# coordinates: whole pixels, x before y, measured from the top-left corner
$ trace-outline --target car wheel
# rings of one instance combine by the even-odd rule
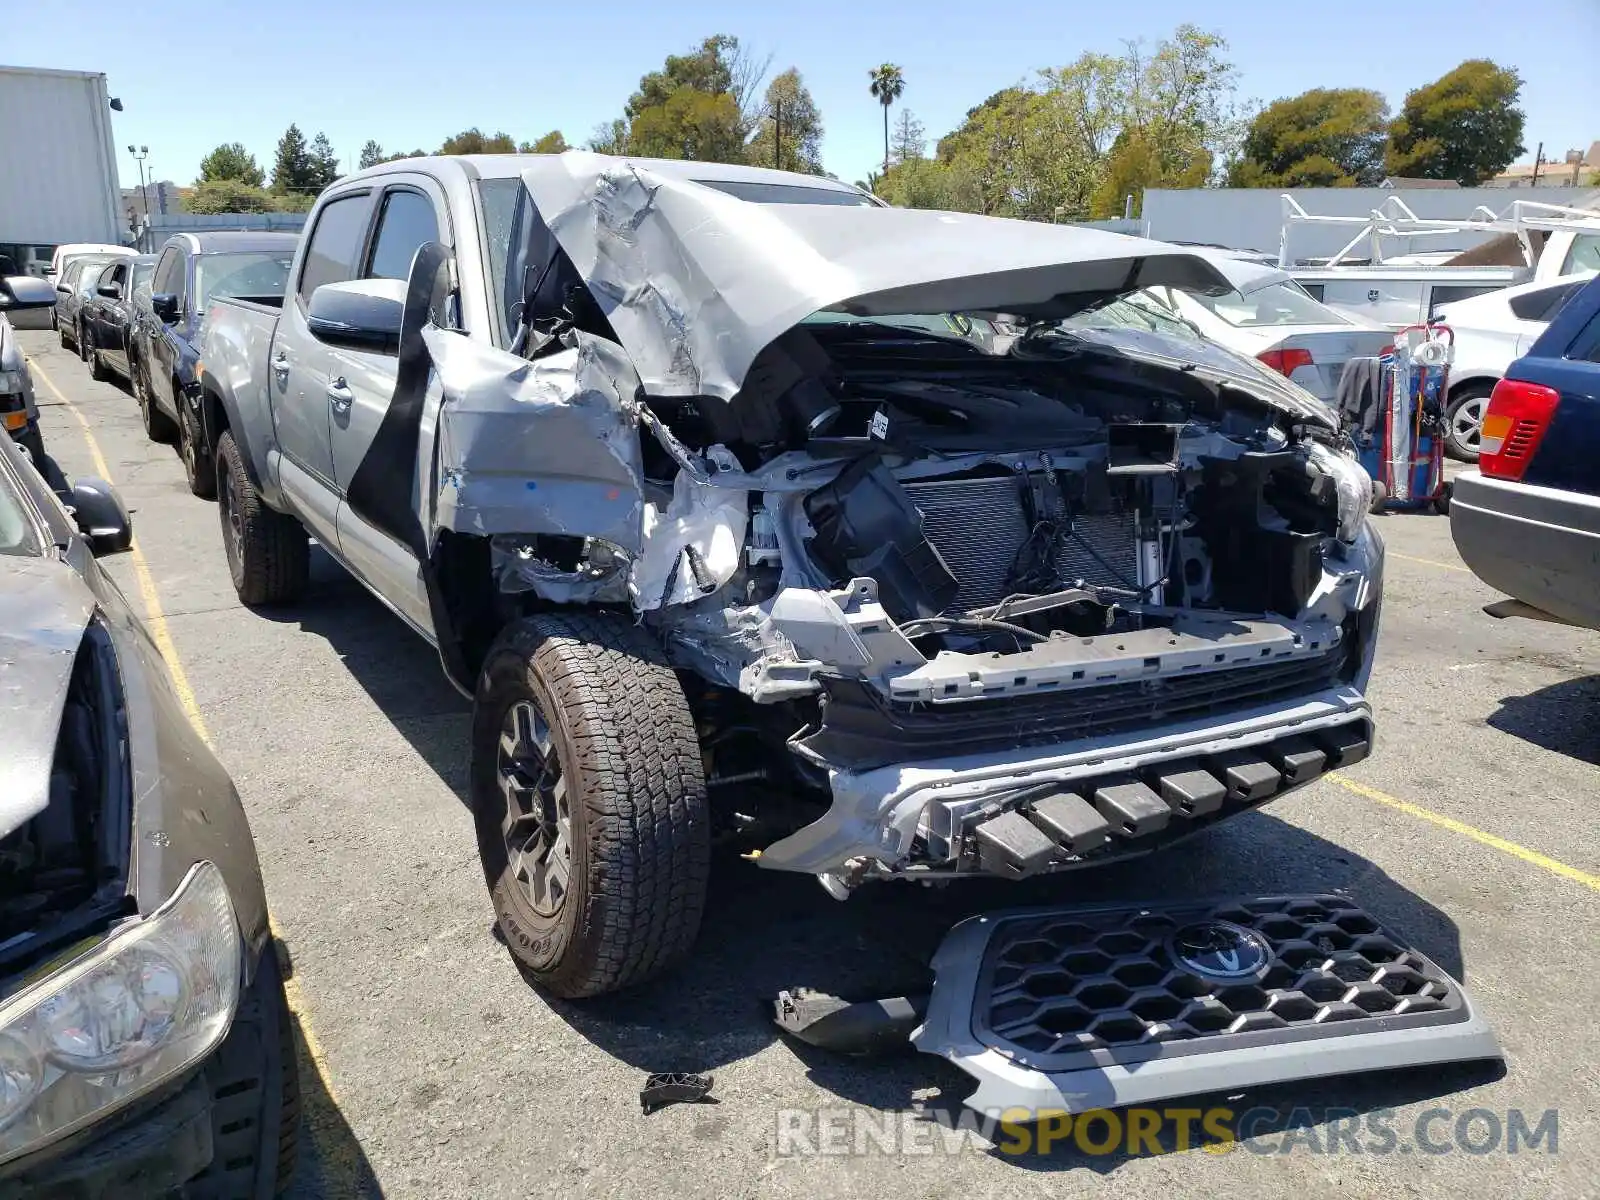
[[[172,441],[176,432],[171,418],[159,409],[150,388],[148,376],[144,366],[140,360],[135,360],[131,369],[133,393],[140,409],[142,423],[148,438],[153,442],[165,444]]]
[[[301,1096],[293,1030],[277,956],[270,946],[260,955],[252,986],[241,995],[239,1008],[228,1034],[204,1069],[212,1095],[212,1161],[205,1170],[180,1190],[192,1200],[256,1200],[285,1193],[297,1162],[301,1109]]]
[[[87,352],[86,356],[89,363],[91,378],[96,381],[106,381],[110,379],[110,373],[98,348],[91,345]]]
[[[81,361],[88,362],[90,358],[89,342],[84,325],[80,319],[76,324],[74,338],[78,355]]]
[[[1479,459],[1482,423],[1493,385],[1476,383],[1461,387],[1452,397],[1446,411],[1445,426],[1445,449],[1447,454],[1459,461],[1474,463]]]
[[[300,521],[265,506],[249,477],[242,454],[230,432],[225,431],[219,439],[216,456],[218,505],[226,556],[232,581],[241,602],[250,607],[295,601],[303,594],[309,577],[309,541]]]
[[[53,313],[52,318],[53,327],[57,330],[59,344],[64,349],[69,348],[71,343],[66,326],[61,324]]]
[[[710,858],[709,818],[699,749],[688,703],[658,644],[641,629],[610,615],[534,615],[507,625],[487,654],[474,703],[469,787],[480,853],[500,931],[513,956],[536,984],[561,997],[580,998],[611,992],[655,976],[685,955],[696,937],[704,907]]]
[[[180,398],[179,405],[178,429],[179,451],[189,488],[192,494],[203,499],[213,499],[216,494],[216,470],[214,461],[201,444],[199,433],[194,427],[194,417],[186,403]],[[175,394],[182,396],[181,390],[175,383]]]

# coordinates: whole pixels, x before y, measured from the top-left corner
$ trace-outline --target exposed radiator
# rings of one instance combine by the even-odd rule
[[[997,603],[1007,595],[1006,581],[1029,532],[1017,479],[1005,477],[908,482],[902,485],[923,515],[924,533],[940,553],[961,586],[955,608],[965,610]],[[1064,585],[1080,579],[1099,585],[1122,586],[1138,581],[1138,549],[1133,511],[1081,516],[1069,524],[1065,507],[1060,510],[1053,566]]]

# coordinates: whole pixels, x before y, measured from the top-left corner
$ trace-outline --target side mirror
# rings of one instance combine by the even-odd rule
[[[96,556],[119,553],[131,548],[133,534],[131,517],[119,494],[106,480],[84,476],[73,483],[67,500],[71,507],[76,524]]]
[[[0,276],[0,311],[15,311],[52,307],[56,302],[56,290],[48,281],[27,275]]]
[[[311,294],[306,323],[311,334],[325,344],[384,354],[398,353],[406,293],[406,282],[397,280],[367,279],[321,285]]]
[[[160,293],[151,295],[151,308],[155,316],[165,324],[173,324],[178,318],[178,297],[171,293]]]
[[[122,293],[121,285],[114,282],[109,284],[99,286],[97,289],[97,294],[102,297],[114,300],[120,300]]]

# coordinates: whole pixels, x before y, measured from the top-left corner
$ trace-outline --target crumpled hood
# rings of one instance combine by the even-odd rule
[[[1076,341],[1091,352],[1112,354],[1176,370],[1234,388],[1299,423],[1313,424],[1333,434],[1339,431],[1339,417],[1328,404],[1265,365],[1211,341],[1198,338],[1192,339],[1127,327],[1086,327],[1060,330],[1055,336]]]
[[[61,717],[78,648],[96,603],[89,589],[69,566],[52,557],[7,557],[0,561],[0,724],[6,745],[0,759],[0,837],[6,836],[48,807],[49,783]]]
[[[605,313],[650,395],[733,397],[759,351],[802,319],[823,308],[840,308],[862,316],[917,312],[1001,312],[1060,317],[1140,287],[1171,286],[1215,293],[1229,291],[1227,279],[1205,258],[1181,248],[1092,229],[941,212],[860,206],[752,203],[624,159],[572,152],[544,159],[521,175],[542,216]]]

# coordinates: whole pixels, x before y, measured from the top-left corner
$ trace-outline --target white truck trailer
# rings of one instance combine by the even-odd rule
[[[0,256],[10,257],[15,273],[45,275],[55,246],[67,243],[127,244],[130,235],[121,207],[107,80],[104,73],[0,66]]]

